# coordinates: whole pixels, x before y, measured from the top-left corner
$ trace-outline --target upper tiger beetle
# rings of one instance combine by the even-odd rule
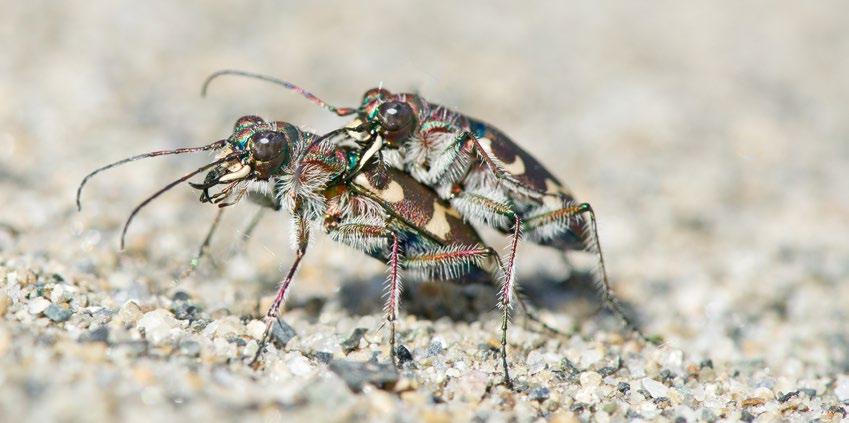
[[[230,137],[202,146],[156,151],[127,158],[94,170],[83,179],[77,191],[78,208],[83,187],[90,178],[107,169],[142,158],[213,150],[217,155],[213,161],[173,181],[144,200],[132,211],[123,228],[121,236],[122,249],[128,226],[140,209],[171,188],[208,170],[202,182],[189,184],[201,192],[200,201],[217,205],[222,210],[252,193],[263,199],[260,204],[276,209],[285,208],[292,216],[294,263],[280,283],[275,299],[265,315],[266,331],[252,364],[258,363],[295,273],[308,247],[311,223],[315,223],[334,240],[353,247],[387,263],[390,271],[386,285],[385,317],[390,327],[390,353],[393,363],[397,364],[395,323],[399,310],[402,270],[410,277],[467,282],[492,282],[501,278],[504,315],[501,327],[501,361],[504,383],[511,385],[506,351],[507,315],[512,289],[515,255],[511,254],[505,264],[494,250],[483,243],[474,228],[464,221],[460,212],[438,196],[436,192],[404,172],[375,161],[363,164],[363,151],[357,144],[347,145],[337,142],[338,136],[347,136],[348,128],[341,128],[319,137],[286,122],[269,122],[255,116],[244,116],[237,121]],[[205,242],[206,246],[221,215],[220,210]]]
[[[223,70],[211,74],[204,83],[202,91],[204,96],[212,80],[224,75],[236,75],[267,81],[297,92],[312,102],[339,116],[354,116],[353,122],[344,127],[344,136],[360,147],[361,155],[359,169],[375,161],[403,171],[431,188],[466,220],[492,227],[511,236],[509,259],[500,299],[505,316],[512,304],[513,298],[516,249],[521,238],[564,251],[581,250],[593,253],[598,261],[594,276],[604,304],[640,337],[647,339],[623,310],[610,285],[598,235],[596,214],[589,203],[577,201],[572,193],[536,159],[492,125],[430,102],[416,94],[405,93],[397,94],[382,88],[366,90],[359,107],[335,107],[290,82],[259,74],[235,70]]]

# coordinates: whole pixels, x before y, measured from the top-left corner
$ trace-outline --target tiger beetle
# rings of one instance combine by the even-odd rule
[[[122,249],[128,226],[141,209],[169,189],[207,171],[202,182],[189,184],[202,192],[199,201],[218,205],[220,210],[255,192],[270,200],[265,204],[276,209],[284,208],[290,213],[293,230],[292,248],[296,251],[293,264],[280,283],[274,301],[265,315],[266,327],[261,344],[251,364],[256,364],[265,348],[273,324],[277,319],[295,273],[307,250],[311,223],[321,227],[332,239],[361,251],[388,264],[389,269],[384,314],[390,328],[390,353],[392,361],[397,365],[396,332],[395,324],[399,311],[402,272],[411,279],[448,280],[462,282],[491,283],[500,277],[504,286],[501,292],[510,292],[515,256],[511,254],[506,265],[494,250],[483,243],[474,228],[464,221],[460,213],[431,189],[404,172],[373,161],[363,165],[363,150],[355,144],[347,146],[337,141],[340,136],[346,137],[347,128],[338,129],[320,137],[284,122],[269,122],[255,116],[244,116],[237,121],[229,137],[204,146],[157,151],[135,156],[98,168],[83,179],[77,191],[77,204],[79,209],[82,188],[91,177],[103,171],[125,163],[148,157],[206,151],[217,152],[213,161],[173,181],[144,200],[132,211],[122,229],[121,244]],[[504,382],[509,386],[510,382],[506,351],[507,321],[502,322],[501,362]],[[201,250],[209,243],[209,234]]]
[[[571,192],[536,159],[492,125],[430,102],[416,94],[396,94],[382,88],[374,88],[365,92],[359,107],[335,107],[290,82],[259,74],[235,70],[221,70],[210,75],[203,85],[202,94],[206,93],[210,83],[219,76],[228,75],[244,76],[273,83],[294,91],[321,107],[340,116],[354,116],[354,120],[345,127],[345,135],[362,150],[359,167],[367,166],[373,159],[411,175],[414,179],[432,188],[467,220],[492,227],[511,236],[508,266],[500,304],[506,314],[512,304],[513,297],[516,249],[521,238],[566,252],[570,250],[583,250],[594,254],[597,262],[594,276],[604,304],[640,337],[647,339],[623,310],[610,285],[598,235],[596,214],[589,203],[577,201]]]

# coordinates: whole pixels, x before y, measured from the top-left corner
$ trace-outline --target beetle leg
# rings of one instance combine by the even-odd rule
[[[230,256],[235,255],[244,248],[251,238],[254,231],[263,217],[266,210],[270,209],[274,211],[279,211],[282,207],[276,195],[276,188],[272,188],[272,192],[263,194],[258,192],[250,192],[247,194],[249,200],[260,206],[254,214],[249,222],[241,232],[239,238],[232,247],[230,252]]]
[[[575,219],[580,219],[582,215],[587,215],[589,220],[584,248],[595,255],[597,261],[596,282],[601,294],[603,304],[619,318],[631,329],[644,338],[646,338],[635,323],[624,311],[619,301],[614,294],[609,281],[598,235],[596,215],[589,203],[573,203],[561,208],[533,215],[525,219],[524,226],[529,235],[541,238],[552,238],[561,233],[569,230],[571,225],[575,223]]]
[[[389,270],[386,288],[386,303],[384,309],[386,320],[389,324],[390,330],[389,342],[390,346],[390,355],[393,365],[398,366],[396,343],[396,321],[399,313],[401,289],[400,273],[401,265],[401,248],[398,235],[387,228],[385,223],[381,224],[364,219],[351,218],[340,221],[336,221],[328,218],[325,223],[325,228],[329,236],[333,239],[361,250],[381,250],[387,247],[386,242],[387,238],[391,239],[388,262]]]
[[[501,342],[502,364],[504,369],[503,382],[507,387],[512,387],[508,372],[507,353],[506,349],[507,343],[507,332],[509,317],[509,312],[512,307],[512,300],[514,296],[515,288],[515,262],[518,244],[521,234],[521,220],[517,214],[514,220],[514,229],[510,249],[510,254],[504,276],[500,298],[500,304],[503,310],[501,333],[502,337]]]
[[[309,227],[307,222],[300,210],[296,210],[293,214],[295,221],[297,248],[295,258],[293,263],[285,278],[280,283],[277,294],[265,317],[267,321],[264,333],[258,349],[250,365],[257,363],[267,343],[273,324],[277,321],[279,314],[279,309],[285,299],[287,291],[295,273],[306,251],[309,238]]]
[[[515,266],[515,245],[514,245],[506,267],[494,249],[482,246],[464,247],[444,247],[430,250],[406,257],[403,263],[405,268],[416,270],[423,270],[434,276],[443,279],[455,279],[470,269],[472,264],[480,265],[482,260],[488,258],[494,260],[501,275],[502,285],[500,292],[498,306],[502,308],[501,329],[501,348],[500,352],[503,371],[503,377],[502,382],[509,387],[513,387],[509,374],[509,364],[507,358],[507,333],[509,325],[509,312],[512,307],[512,300],[514,296],[514,274],[512,270]],[[520,234],[521,226],[516,224],[513,240],[515,244]],[[519,222],[518,218],[514,221]]]
[[[568,336],[568,334],[559,329],[553,327],[547,323],[536,314],[530,307],[527,303],[525,298],[520,294],[522,293],[517,293],[516,299],[526,317],[530,320],[540,325],[544,331],[548,331],[554,334],[562,336]]]
[[[451,200],[452,206],[473,221],[477,220],[486,225],[506,229],[511,218],[515,222],[517,217],[509,203],[504,199],[494,199],[492,194],[488,195],[481,193],[459,190]],[[563,336],[563,332],[550,326],[541,319],[526,305],[521,296],[517,295],[517,300],[527,318],[541,325],[543,329]],[[511,250],[510,255],[515,254],[515,250]],[[503,272],[507,274],[508,268]],[[522,225],[520,221],[519,225],[520,229]]]
[[[178,282],[190,276],[198,267],[202,258],[207,255],[212,238],[217,229],[224,211],[224,208],[219,208],[217,211],[212,223],[202,243],[197,252],[190,262],[186,269],[182,272],[178,278]]]
[[[401,264],[404,269],[414,272],[424,279],[447,280],[457,279],[470,271],[475,266],[479,267],[484,259],[491,257],[494,253],[492,249],[478,245],[473,246],[457,245],[450,245],[442,247],[436,247],[404,257]]]
[[[389,274],[387,282],[387,301],[385,307],[386,318],[390,326],[390,353],[393,365],[398,366],[396,343],[396,321],[399,309],[401,288],[399,273],[400,254],[399,251],[399,241],[397,235],[392,233],[392,243],[389,262]]]
[[[465,189],[458,188],[453,194],[449,202],[463,216],[467,217],[471,221],[505,231],[509,229],[516,215],[510,202],[499,191],[495,190],[482,191],[474,189]]]
[[[258,208],[249,222],[245,229],[240,232],[238,248],[240,248],[246,244],[252,237],[252,235],[262,218],[266,209],[262,207]]]

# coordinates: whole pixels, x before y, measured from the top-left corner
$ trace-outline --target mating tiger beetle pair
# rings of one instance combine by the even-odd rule
[[[285,122],[270,122],[255,116],[244,116],[237,121],[230,137],[204,146],[159,151],[138,155],[101,167],[84,178],[77,192],[77,205],[84,184],[95,174],[118,165],[146,157],[204,151],[218,152],[214,161],[166,185],[137,206],[126,221],[121,236],[122,248],[127,227],[139,210],[164,192],[208,170],[203,181],[190,186],[202,191],[200,201],[219,205],[220,211],[248,195],[269,208],[287,210],[292,218],[294,261],[281,283],[266,317],[266,331],[254,361],[259,359],[300,262],[307,251],[312,223],[318,225],[332,238],[389,264],[384,313],[390,329],[390,356],[397,366],[395,323],[398,317],[402,286],[401,273],[410,279],[500,283],[498,305],[501,310],[501,361],[504,384],[510,385],[506,332],[514,301],[526,308],[516,293],[516,258],[520,238],[561,250],[584,250],[594,253],[598,261],[597,281],[604,304],[639,334],[612,294],[599,244],[594,209],[587,203],[578,202],[543,165],[491,125],[429,102],[414,94],[395,94],[381,88],[368,90],[358,108],[337,108],[289,82],[248,72],[228,70],[213,73],[203,85],[204,94],[211,80],[224,75],[239,75],[264,80],[297,92],[312,102],[340,116],[353,116],[351,123],[320,136]],[[510,236],[506,261],[482,241],[470,222],[489,226]],[[201,248],[201,254],[209,242],[211,231]],[[219,210],[212,231],[221,217]]]

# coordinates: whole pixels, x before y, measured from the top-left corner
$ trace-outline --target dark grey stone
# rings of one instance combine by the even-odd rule
[[[364,334],[367,333],[367,329],[363,328],[356,328],[348,338],[339,344],[342,346],[344,352],[347,354],[359,348],[359,344]]]
[[[411,353],[404,345],[400,345],[397,349],[396,354],[397,354],[398,362],[402,365],[409,362],[413,362],[414,359]]]
[[[540,387],[535,387],[531,389],[529,393],[528,398],[533,401],[544,401],[550,397],[550,390],[546,387],[538,386]]]
[[[330,370],[335,373],[343,379],[351,390],[359,393],[366,384],[371,384],[381,388],[390,388],[398,379],[398,373],[394,366],[390,364],[379,364],[368,362],[358,362],[343,360],[332,360],[329,365]]]
[[[280,349],[284,348],[289,341],[297,335],[294,329],[281,319],[277,319],[272,326],[270,337],[275,346]]]

